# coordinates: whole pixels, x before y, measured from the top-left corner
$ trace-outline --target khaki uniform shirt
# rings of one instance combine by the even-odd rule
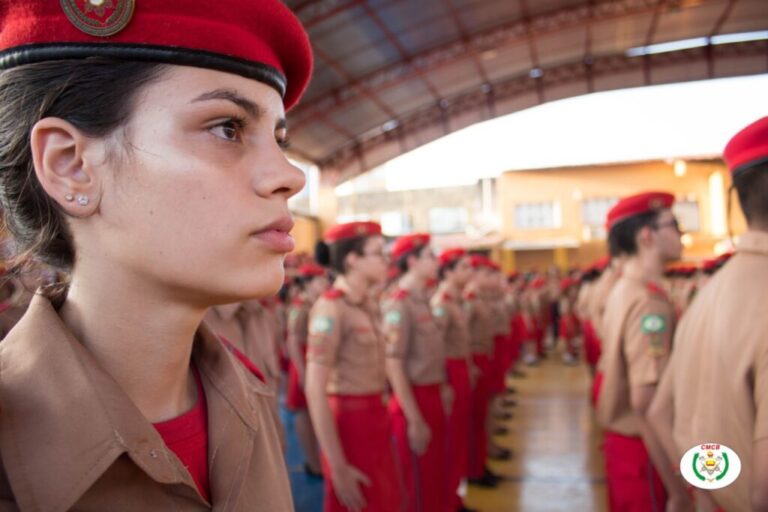
[[[674,438],[681,457],[687,450],[703,443],[724,444],[735,451],[742,463],[741,475],[729,486],[719,490],[710,491],[721,507],[729,511],[750,511],[750,489],[753,442],[768,437],[768,315],[765,308],[768,300],[768,232],[749,231],[742,236],[735,255],[708,281],[682,319],[675,337],[675,349],[671,363],[672,369],[664,379],[673,379],[674,413]]]
[[[191,357],[200,374],[207,402],[210,488],[213,506],[204,501],[188,471],[115,381],[68,330],[47,298],[36,294],[24,317],[0,345],[0,510],[46,511],[206,511],[293,511],[292,497],[273,413],[274,394],[247,371],[205,325],[198,330]]]
[[[459,292],[455,290],[447,283],[443,281],[431,300],[432,313],[444,338],[445,355],[446,359],[467,359],[470,355],[470,337],[466,313]]]
[[[464,302],[467,313],[470,336],[470,348],[472,353],[491,355],[494,349],[493,340],[494,333],[492,323],[491,313],[486,301],[482,300],[477,293],[470,291],[464,294]]]
[[[330,394],[351,395],[365,395],[381,393],[385,390],[386,383],[385,366],[385,342],[382,334],[376,306],[366,297],[357,302],[352,301],[348,295],[349,289],[343,277],[339,277],[333,287],[317,300],[310,311],[307,353],[307,361],[329,366],[330,370],[326,391]]]
[[[383,305],[384,331],[387,342],[387,357],[403,359],[406,373],[411,384],[423,385],[439,383],[445,381],[445,354],[444,339],[436,321],[432,314],[427,291],[417,292],[400,289]]]
[[[297,298],[292,303],[288,311],[287,326],[287,331],[288,343],[293,345],[298,352],[302,354],[306,346],[308,337],[309,316],[311,304],[303,298]]]
[[[601,362],[604,378],[597,406],[597,417],[605,429],[627,436],[640,436],[639,419],[631,406],[630,391],[631,387],[658,384],[669,358],[675,323],[674,307],[663,291],[655,285],[622,275],[616,283],[609,296],[603,319],[603,348]]]
[[[278,332],[279,324],[275,320],[275,312],[256,301],[249,301],[247,305],[247,312],[240,313],[247,317],[243,320],[245,327],[245,348],[244,352],[262,372],[268,385],[276,392],[279,386],[280,372],[278,349]]]
[[[495,295],[491,294],[483,297],[487,307],[490,312],[490,327],[492,331],[492,336],[503,335],[508,334],[510,322],[510,313],[503,294]]]

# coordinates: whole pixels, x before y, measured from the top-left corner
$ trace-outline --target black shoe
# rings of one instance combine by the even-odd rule
[[[469,508],[463,505],[458,509],[457,508],[457,512],[480,512],[476,509]]]
[[[507,420],[511,420],[514,416],[510,413],[504,412],[493,415],[495,416],[493,417],[498,420],[506,421]]]
[[[488,488],[495,488],[498,484],[498,479],[490,473],[486,472],[481,478],[469,478],[468,481],[469,484],[474,485],[481,487]]]
[[[509,433],[509,429],[505,427],[501,426],[497,427],[493,430],[493,435],[505,435]]]
[[[309,477],[319,479],[324,479],[322,472],[317,472],[311,469],[308,464],[304,463],[304,471]]]
[[[496,453],[488,455],[488,458],[492,460],[503,461],[507,461],[511,459],[512,458],[512,454],[508,451],[503,451],[503,450]]]
[[[517,389],[513,387],[509,387],[505,389],[506,394],[512,395],[517,394]],[[512,373],[511,376],[514,376],[514,373]]]
[[[517,405],[517,401],[509,399],[503,401],[502,404],[503,407],[516,407]]]

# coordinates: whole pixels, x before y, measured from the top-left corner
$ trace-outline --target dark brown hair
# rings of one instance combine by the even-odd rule
[[[768,229],[768,162],[763,162],[740,172],[733,177],[733,185],[737,192],[741,207],[748,224],[752,227],[758,226],[762,229]]]
[[[4,227],[14,238],[10,259],[12,269],[18,272],[33,262],[42,262],[60,271],[71,272],[75,259],[74,247],[63,212],[57,203],[50,198],[36,178],[32,158],[29,135],[36,122],[47,117],[56,117],[71,123],[89,137],[103,137],[109,135],[128,121],[133,110],[135,100],[141,88],[158,77],[164,66],[160,64],[122,61],[103,58],[53,61],[24,65],[0,72],[0,202]]]

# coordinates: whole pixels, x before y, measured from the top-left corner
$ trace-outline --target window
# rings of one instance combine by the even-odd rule
[[[589,233],[582,236],[586,239],[605,239],[607,236],[605,225],[608,212],[617,202],[619,198],[593,198],[582,201],[582,218],[583,230]]]
[[[410,216],[408,213],[399,211],[392,211],[390,212],[385,212],[381,214],[381,224],[383,233],[388,236],[399,236],[408,233],[412,230],[412,226]]]
[[[522,203],[515,206],[514,214],[515,216],[515,224],[518,229],[551,229],[560,227],[561,223],[561,214],[559,202],[541,202],[539,203]]]
[[[452,207],[439,207],[429,209],[429,215],[430,231],[435,234],[458,233],[463,232],[467,229],[468,215],[466,208]]]
[[[676,201],[673,206],[673,211],[679,223],[682,230],[686,232],[699,232],[701,228],[700,225],[700,215],[698,202],[695,200],[682,200],[680,201]]]

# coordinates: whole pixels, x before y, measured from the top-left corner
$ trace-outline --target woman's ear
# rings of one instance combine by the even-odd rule
[[[70,123],[59,118],[49,117],[37,122],[31,130],[30,143],[35,171],[37,178],[48,195],[61,206],[66,213],[75,217],[88,217],[96,211],[100,196],[100,181],[93,164],[97,153],[103,162],[102,142],[85,136],[80,130]]]

